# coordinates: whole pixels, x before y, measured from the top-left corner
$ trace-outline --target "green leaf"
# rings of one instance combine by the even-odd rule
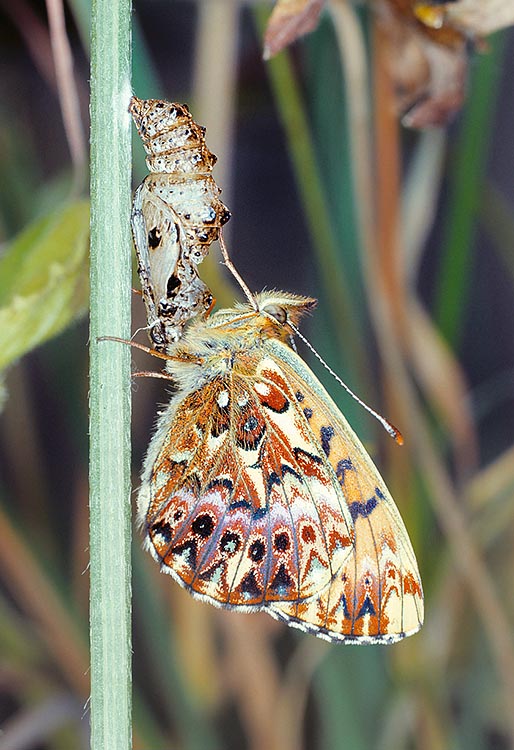
[[[62,331],[76,318],[84,313],[87,305],[88,291],[89,202],[81,201],[66,206],[31,224],[14,240],[0,259],[0,371],[29,351]]]

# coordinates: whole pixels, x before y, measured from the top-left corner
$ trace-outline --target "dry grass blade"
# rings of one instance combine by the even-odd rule
[[[190,688],[191,694],[201,701],[203,707],[216,710],[226,697],[225,692],[226,686],[220,678],[220,656],[216,647],[215,610],[211,607],[201,605],[180,587],[171,585],[169,580],[159,580],[160,588],[169,604],[168,615],[173,624],[174,636],[176,643],[177,657],[180,663],[182,673]],[[202,648],[198,649],[198,643],[202,643]],[[165,577],[159,573],[161,579]]]
[[[485,468],[476,474],[469,483],[466,490],[466,494],[470,508],[475,511],[486,511],[494,498],[513,491],[514,485],[514,446],[511,446]]]
[[[267,60],[282,50],[301,36],[310,32],[317,26],[320,14],[325,4],[325,0],[277,0],[266,29],[264,40],[263,58]]]
[[[478,462],[478,445],[475,426],[467,396],[468,385],[460,368],[451,350],[438,332],[422,306],[413,296],[409,301],[407,317],[409,322],[408,351],[418,381],[424,393],[435,407],[439,416],[447,427],[454,447],[457,470],[460,477],[469,476],[470,472],[476,469]]]
[[[88,662],[87,648],[69,614],[69,610],[61,600],[52,585],[42,572],[41,567],[25,544],[22,537],[16,531],[4,513],[0,509],[0,537],[2,541],[0,548],[0,568],[5,585],[9,587],[13,596],[23,610],[38,624],[50,652],[59,666],[66,681],[84,698],[89,695]]]
[[[377,245],[370,228],[374,226],[371,204],[373,193],[371,189],[371,149],[367,140],[368,124],[362,121],[362,116],[367,110],[365,76],[366,66],[362,34],[353,11],[348,5],[333,2],[331,7],[349,91],[348,101],[351,124],[357,203],[361,206],[359,219],[366,224],[361,227],[370,310],[382,358],[396,391],[401,397],[397,402],[403,406],[404,420],[411,425],[410,442],[412,453],[429,485],[433,507],[461,576],[467,583],[487,637],[496,668],[503,685],[504,714],[508,717],[511,740],[514,741],[514,647],[511,628],[492,581],[466,523],[450,479],[433,443],[421,408],[403,362],[394,315],[390,304],[389,293],[377,266]]]
[[[219,612],[218,616],[227,642],[230,646],[226,653],[225,673],[240,712],[240,718],[244,726],[249,748],[253,750],[280,750],[280,745],[276,736],[277,712],[277,700],[279,693],[279,677],[276,664],[271,647],[271,633],[279,627],[264,614],[249,615],[232,612]]]
[[[55,71],[52,58],[52,51],[47,29],[30,6],[25,0],[18,0],[14,3],[9,0],[1,0],[1,5],[5,13],[9,17],[22,38],[40,75],[51,89],[56,89],[56,82]]]
[[[72,160],[75,170],[75,189],[78,193],[83,186],[87,153],[83,126],[81,121],[79,101],[73,75],[73,59],[65,25],[64,10],[62,0],[46,0],[50,32],[50,36],[56,71],[58,89],[64,124]]]
[[[45,741],[49,741],[56,730],[71,723],[80,723],[82,712],[78,703],[65,694],[51,697],[31,709],[20,711],[15,717],[2,725],[1,744],[2,750],[20,750],[31,747],[42,746]]]
[[[318,640],[305,638],[299,641],[295,652],[289,662],[281,685],[277,713],[280,718],[276,728],[278,743],[281,750],[299,750],[303,745],[304,728],[303,724],[311,682],[314,674],[322,662],[329,655],[331,648],[328,644]]]
[[[437,205],[444,173],[447,139],[444,129],[434,129],[420,133],[417,146],[405,177],[403,186],[400,227],[401,237],[401,245],[404,250],[402,264],[408,285],[416,285],[423,251],[425,246],[437,212]]]
[[[510,447],[489,465],[476,474],[466,487],[465,495],[469,508],[474,511],[473,522],[473,528],[475,537],[485,549],[492,549],[504,539],[509,546],[509,532],[513,528],[514,514],[514,447]],[[508,570],[508,565],[503,565],[504,570]]]
[[[199,122],[208,124],[209,142],[218,159],[215,170],[216,180],[223,192],[223,200],[230,208],[232,196],[232,173],[237,81],[237,62],[239,34],[240,4],[231,0],[223,2],[201,3],[198,10],[194,80],[195,111]],[[230,304],[233,297],[233,287],[219,267],[220,254],[215,242],[213,249],[204,262],[203,278],[209,287],[216,289],[216,298],[221,305]],[[225,237],[230,237],[231,225],[229,221],[224,230]]]

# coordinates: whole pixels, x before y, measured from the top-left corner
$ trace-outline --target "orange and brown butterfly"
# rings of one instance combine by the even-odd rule
[[[415,557],[404,523],[375,465],[326,390],[290,345],[300,317],[315,306],[315,300],[280,292],[268,292],[249,298],[251,303],[215,313],[208,319],[192,319],[179,342],[167,347],[167,371],[178,387],[165,411],[161,414],[146,457],[138,500],[138,518],[146,534],[146,545],[163,570],[197,598],[228,609],[265,612],[303,630],[332,641],[357,644],[392,643],[419,630],[423,620],[422,586]]]
[[[220,227],[228,221],[230,213],[219,197],[221,192],[211,174],[216,158],[207,148],[204,137],[205,129],[194,121],[186,105],[151,99],[145,101],[132,96],[129,108],[147,153],[146,163],[150,172],[135,192],[131,220],[143,298],[146,307],[151,341],[158,351],[164,351],[168,343],[178,340],[187,321],[195,315],[208,312],[214,303],[209,289],[199,277],[196,268],[208,252],[210,245],[218,236]]]

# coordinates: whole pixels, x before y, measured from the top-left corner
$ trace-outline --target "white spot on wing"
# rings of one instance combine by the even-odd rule
[[[223,408],[227,406],[229,402],[229,394],[227,390],[224,390],[218,394],[217,401],[219,408]]]

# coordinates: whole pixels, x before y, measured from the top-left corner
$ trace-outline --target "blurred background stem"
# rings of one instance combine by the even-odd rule
[[[458,347],[465,321],[463,317],[473,271],[473,250],[477,215],[484,192],[484,180],[488,154],[493,132],[491,125],[495,112],[499,77],[502,69],[501,62],[505,46],[503,34],[491,39],[488,53],[476,58],[468,100],[463,114],[461,132],[454,152],[448,202],[445,219],[441,253],[441,261],[435,293],[435,317],[442,332],[448,342]]]

